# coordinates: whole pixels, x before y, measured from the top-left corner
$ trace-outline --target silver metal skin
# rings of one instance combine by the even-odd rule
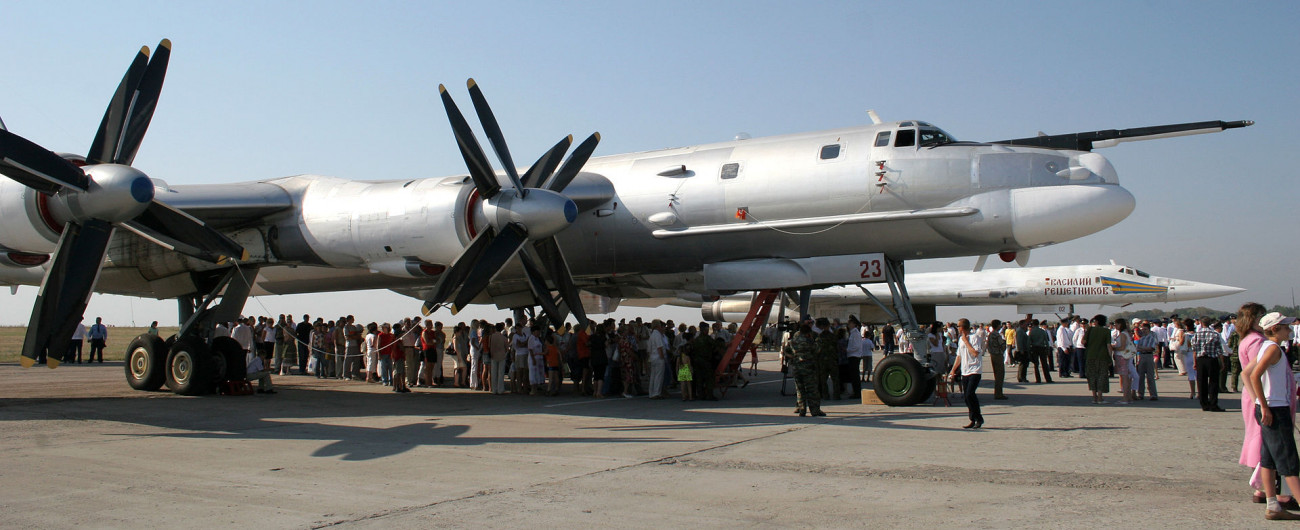
[[[1124,306],[1135,303],[1156,303],[1179,302],[1226,296],[1243,292],[1242,288],[1151,275],[1130,266],[1107,264],[1096,265],[1008,268],[976,272],[964,271],[907,274],[907,284],[911,302],[918,305],[951,306],[1000,305],[1041,306],[1090,304]],[[818,316],[864,315],[863,306],[875,305],[862,289],[888,305],[893,298],[884,283],[830,287],[812,292],[812,306]],[[701,308],[704,319],[739,322],[749,309],[749,295],[738,295],[715,301],[700,301],[698,297],[687,295],[673,300],[672,305]]]
[[[881,253],[892,259],[919,259],[1017,252],[1082,237],[1120,222],[1136,205],[1104,157],[1090,152],[964,143],[930,146],[875,145],[878,135],[915,134],[937,129],[919,122],[893,123],[593,158],[562,194],[533,188],[522,201],[507,187],[490,201],[476,200],[473,184],[464,176],[371,182],[307,175],[251,183],[158,187],[159,198],[218,227],[250,251],[249,263],[263,267],[255,293],[296,293],[385,288],[421,298],[438,279],[410,273],[409,263],[449,266],[485,227],[516,223],[527,227],[529,240],[555,236],[579,288],[610,299],[646,298],[655,290],[687,291],[709,296],[724,294],[705,288],[704,265],[743,260],[819,258]],[[189,272],[219,267],[138,242],[138,236],[118,230],[110,249],[97,291],[163,298],[195,292]],[[7,221],[0,231],[0,246],[31,252],[50,252],[55,244],[42,229],[34,200],[0,178],[0,212]],[[527,305],[532,296],[516,259],[473,301],[507,307]],[[120,192],[112,202],[77,200],[78,212],[117,216],[130,211]],[[93,169],[96,181],[109,177],[107,169]],[[128,178],[126,172],[113,169],[113,179]]]

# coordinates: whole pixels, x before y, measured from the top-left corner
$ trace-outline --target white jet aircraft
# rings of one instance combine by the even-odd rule
[[[222,378],[242,377],[243,356],[227,341],[211,339],[213,327],[238,315],[255,283],[274,294],[386,288],[421,299],[426,312],[478,303],[519,310],[538,307],[553,324],[571,316],[585,324],[580,291],[612,298],[640,298],[648,288],[713,294],[775,288],[801,289],[882,280],[901,285],[903,260],[1022,252],[1095,233],[1124,219],[1136,205],[1108,160],[1091,149],[1128,140],[1213,132],[1251,124],[1217,121],[1027,138],[987,143],[961,142],[929,123],[915,120],[593,158],[599,134],[590,135],[562,162],[572,137],[562,140],[524,171],[517,169],[502,133],[479,87],[471,80],[467,86],[476,114],[503,168],[495,171],[451,95],[442,88],[442,102],[469,172],[463,175],[362,182],[312,174],[234,184],[172,186],[130,167],[158,100],[171,46],[164,40],[152,56],[143,48],[118,87],[87,156],[59,155],[9,131],[0,135],[0,208],[0,252],[27,260],[49,260],[21,353],[28,366],[44,351],[54,367],[93,291],[178,300],[183,318],[179,335],[166,341],[141,336],[128,345],[126,376],[133,388],[203,394]],[[908,358],[913,373],[922,373],[920,361]]]
[[[1141,270],[1111,262],[1112,264],[994,269],[975,272],[969,271],[914,273],[907,276],[908,293],[919,321],[934,321],[937,306],[1016,305],[1019,314],[1073,314],[1075,304],[1093,304],[1122,307],[1135,303],[1157,303],[1178,302],[1226,296],[1243,292],[1242,288],[1151,275]],[[851,314],[867,324],[894,321],[897,317],[890,308],[892,295],[884,283],[832,287],[813,291],[809,309],[814,316],[845,319]],[[733,296],[715,301],[692,301],[689,296],[674,301],[673,305],[701,308],[703,318],[710,321],[740,322],[750,307],[750,296]],[[777,317],[774,313],[769,320],[774,323]]]

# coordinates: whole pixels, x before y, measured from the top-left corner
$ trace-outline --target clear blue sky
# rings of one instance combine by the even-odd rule
[[[1099,151],[1110,158],[1139,203],[1131,218],[1099,234],[1034,252],[1031,265],[1055,265],[1120,261],[1157,274],[1245,287],[1249,293],[1207,302],[1228,310],[1247,300],[1289,305],[1297,280],[1296,169],[1300,164],[1296,140],[1300,3],[1290,2],[667,2],[212,2],[0,2],[0,114],[11,130],[56,151],[85,152],[112,91],[137,48],[170,37],[175,46],[163,96],[135,165],[152,176],[177,184],[248,181],[310,172],[365,180],[448,175],[465,171],[437,99],[437,84],[445,83],[464,99],[464,79],[474,76],[486,91],[519,159],[534,156],[565,134],[603,133],[598,155],[725,140],[742,131],[757,136],[867,124],[867,108],[887,119],[925,119],[962,139],[981,140],[1216,119],[1254,119],[1257,126],[1222,134],[1127,144]],[[417,311],[419,302],[383,292],[269,297],[250,302],[249,311],[369,314],[380,320]],[[119,324],[175,320],[174,303],[96,296],[87,312]],[[24,324],[36,289],[24,288],[0,308],[0,324]],[[975,258],[910,263],[915,271],[970,268]],[[699,312],[683,310],[672,315],[696,321]]]

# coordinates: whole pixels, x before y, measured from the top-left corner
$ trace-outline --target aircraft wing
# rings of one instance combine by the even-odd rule
[[[280,186],[265,182],[207,185],[190,185],[161,188],[156,189],[157,198],[169,205],[197,218],[218,229],[232,229],[256,223],[269,215],[293,208],[294,203],[290,193]]]
[[[992,142],[996,144],[1040,147],[1054,149],[1064,149],[1084,151],[1090,151],[1095,148],[1111,147],[1123,142],[1147,140],[1220,132],[1228,129],[1245,127],[1255,124],[1251,120],[1229,121],[1208,121],[1144,127],[1118,130],[1114,129],[1055,135],[1048,135]]]

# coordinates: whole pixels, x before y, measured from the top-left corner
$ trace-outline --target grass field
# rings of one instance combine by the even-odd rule
[[[136,336],[147,331],[147,327],[109,327],[107,346],[104,352],[104,360],[122,361],[127,343]],[[9,326],[0,328],[0,363],[18,363],[27,327]],[[160,336],[165,338],[177,332],[179,328],[173,327],[160,328]],[[88,353],[88,342],[83,348],[83,356]]]

